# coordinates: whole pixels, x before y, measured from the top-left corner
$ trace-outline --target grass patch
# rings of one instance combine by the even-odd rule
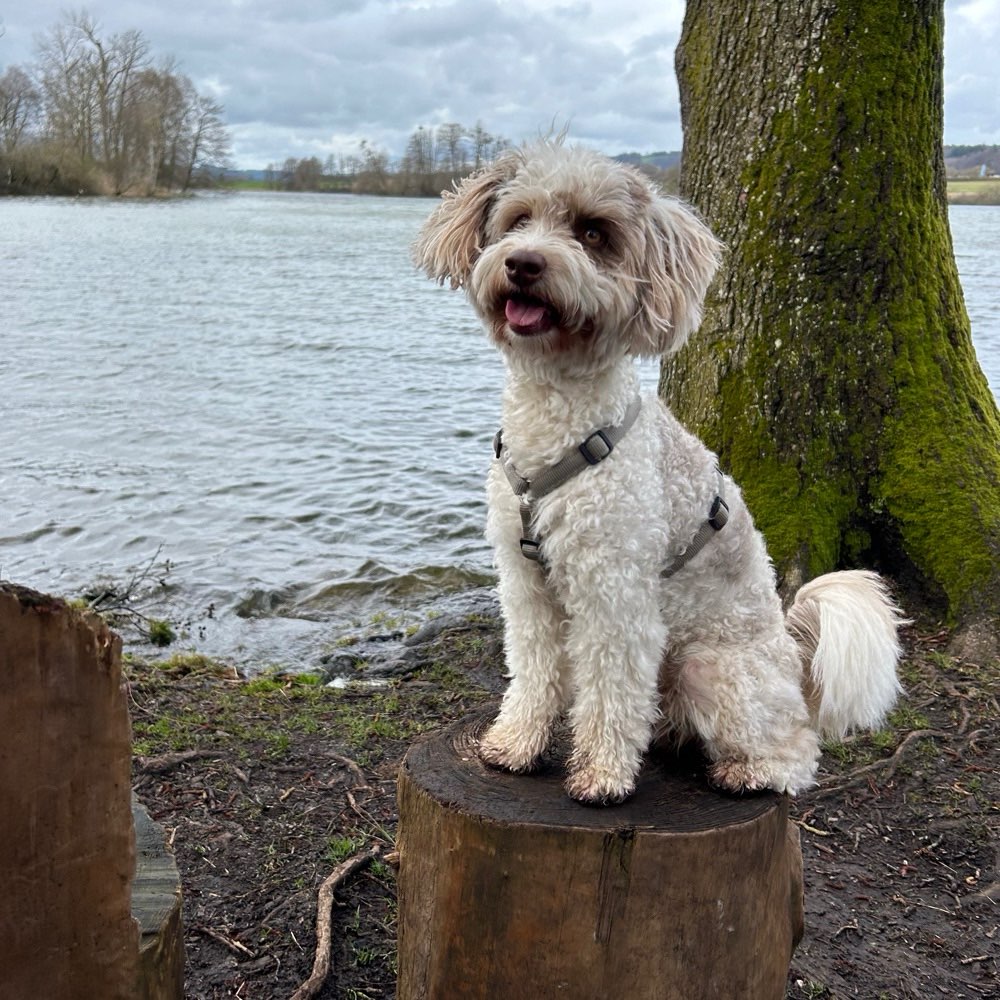
[[[947,193],[948,201],[953,204],[972,204],[995,205],[1000,204],[1000,179],[991,178],[977,179],[947,180]]]
[[[887,717],[887,721],[893,729],[910,731],[930,728],[930,721],[927,715],[904,703],[895,708]]]
[[[364,843],[363,838],[347,835],[343,835],[329,838],[323,859],[333,865],[338,864],[348,859],[360,850]]]
[[[404,742],[460,713],[482,697],[459,672],[441,663],[428,670],[428,679],[436,683],[425,685],[399,685],[378,689],[361,688],[329,689],[318,674],[291,674],[275,670],[248,680],[238,680],[232,667],[196,653],[179,653],[162,661],[129,660],[128,675],[136,704],[146,708],[133,714],[134,752],[144,756],[186,749],[214,749],[222,747],[248,762],[256,752],[280,760],[294,751],[296,740],[305,735],[321,738],[333,745],[344,745],[357,760],[389,744]],[[163,697],[165,684],[185,697]]]

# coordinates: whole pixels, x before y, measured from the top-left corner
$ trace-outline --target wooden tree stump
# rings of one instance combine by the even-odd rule
[[[140,959],[140,930],[131,910],[136,858],[130,785],[131,731],[120,661],[120,640],[98,617],[73,610],[63,602],[5,582],[0,587],[0,821],[0,996],[7,1000],[95,1000],[166,1000],[182,996],[176,974],[147,988],[142,971],[146,958]],[[179,886],[173,892],[179,922]]]
[[[484,767],[475,754],[475,741],[491,720],[477,717],[416,743],[405,757],[399,777],[399,1000],[543,1000],[552,996],[569,1000],[729,1000],[779,1000],[784,997],[789,958],[802,933],[802,867],[797,828],[789,822],[787,798],[771,793],[734,798],[708,788],[699,756],[653,755],[643,770],[635,795],[620,807],[588,808],[571,801],[562,790],[567,739],[559,736],[539,772],[529,776],[510,775]]]

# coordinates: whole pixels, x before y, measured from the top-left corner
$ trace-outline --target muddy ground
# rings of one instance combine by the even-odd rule
[[[395,775],[403,754],[416,735],[494,704],[501,688],[501,642],[495,617],[472,614],[413,645],[387,687],[332,689],[302,677],[273,675],[250,680],[194,654],[128,662],[135,746],[134,787],[172,843],[183,879],[188,998],[289,998],[311,973],[316,945],[317,889],[339,864],[377,845],[381,852],[348,876],[335,892],[330,974],[317,996],[331,1000],[379,1000],[395,997]],[[963,662],[945,654],[947,634],[929,625],[905,630],[907,654],[902,672],[908,693],[885,731],[832,746],[823,755],[820,786],[793,802],[793,816],[801,831],[806,892],[806,935],[795,954],[788,980],[787,998],[1000,998],[1000,665]],[[348,637],[341,645],[341,666],[358,650],[357,674],[365,677],[364,643],[353,647]]]

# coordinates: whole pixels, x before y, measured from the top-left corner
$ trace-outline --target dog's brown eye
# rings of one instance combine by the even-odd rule
[[[580,226],[578,238],[581,243],[586,247],[590,249],[601,249],[607,245],[608,241],[607,234],[604,229],[599,223],[592,221],[587,221]]]

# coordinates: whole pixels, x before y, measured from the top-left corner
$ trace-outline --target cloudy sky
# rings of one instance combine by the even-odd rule
[[[133,28],[143,33],[155,58],[172,56],[201,92],[222,101],[232,134],[235,165],[259,169],[288,158],[356,154],[361,138],[397,156],[416,127],[454,121],[470,127],[479,121],[490,131],[516,141],[568,124],[573,139],[610,153],[680,149],[681,139],[673,56],[683,14],[682,0],[349,0],[92,0],[82,5],[97,21],[104,37]],[[1000,0],[946,0],[945,141],[953,144],[1000,143]],[[57,0],[0,0],[0,69],[33,62],[36,37],[82,6]]]

